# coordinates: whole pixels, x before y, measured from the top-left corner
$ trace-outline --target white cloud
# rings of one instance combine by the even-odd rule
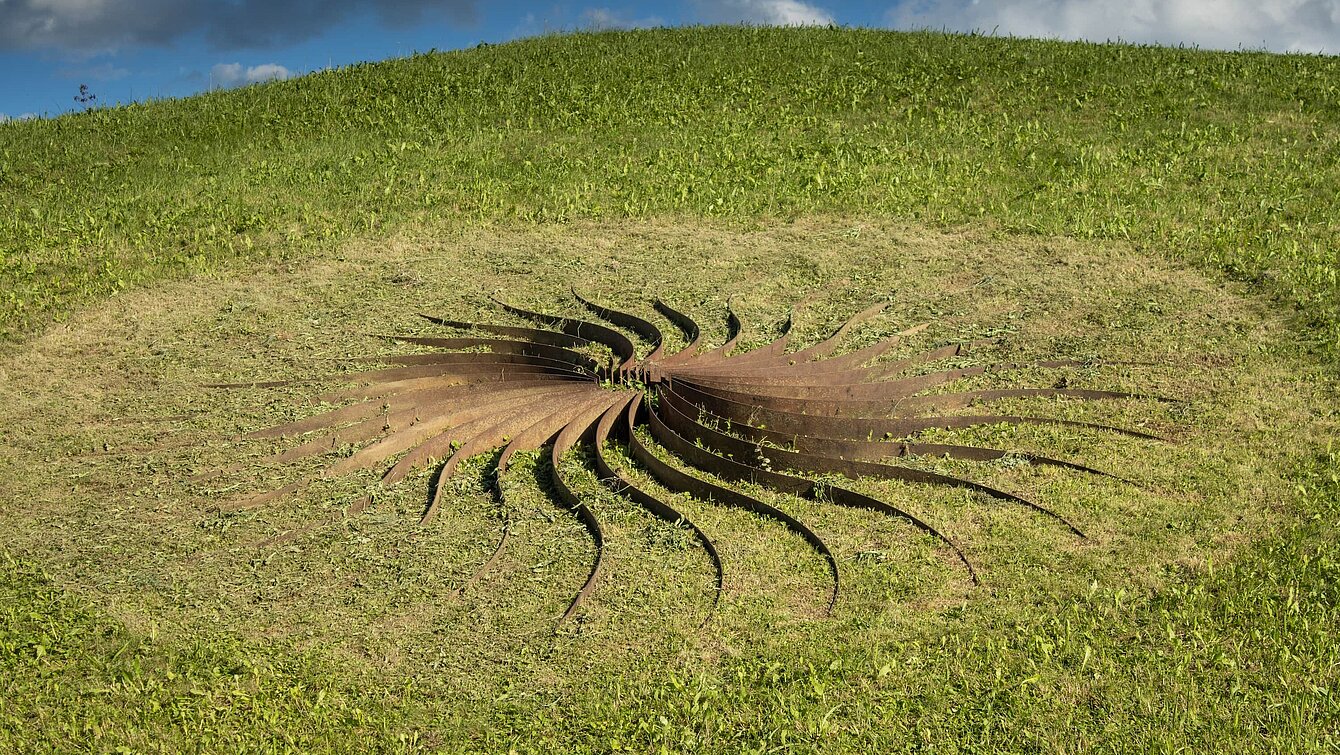
[[[762,25],[784,26],[829,25],[837,23],[829,12],[818,6],[796,0],[722,0],[718,2],[700,0],[696,3],[700,15],[707,21],[717,23],[748,23]]]
[[[4,113],[0,113],[0,123],[25,121],[35,119],[38,117],[36,113],[27,112],[16,116],[12,117]]]
[[[251,84],[265,81],[290,78],[293,74],[289,69],[281,65],[270,63],[247,67],[239,63],[222,63],[212,66],[210,75],[212,85],[219,87],[231,87],[244,84]]]
[[[1165,44],[1182,44],[1214,49],[1266,49],[1283,52],[1340,52],[1340,0],[1124,0],[1120,2],[1098,0],[906,0],[886,12],[887,23],[898,28],[944,28],[960,31],[978,30],[1020,36]]]
[[[265,81],[291,78],[292,72],[284,66],[272,63],[269,63],[251,67],[246,70],[244,78],[249,83],[256,83]]]
[[[221,64],[214,65],[211,69],[210,76],[211,84],[225,87],[234,85],[242,81],[244,70],[243,66],[239,63]]]
[[[659,17],[653,16],[642,18],[630,18],[625,14],[606,8],[588,8],[581,13],[581,23],[585,28],[604,29],[620,29],[651,28],[665,25],[665,21]]]

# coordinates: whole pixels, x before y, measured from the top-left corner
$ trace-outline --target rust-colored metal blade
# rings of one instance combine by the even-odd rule
[[[579,371],[595,372],[599,365],[589,356],[566,348],[522,341],[473,337],[451,338],[431,338],[407,336],[384,336],[392,340],[446,350],[458,350],[476,348],[488,349],[489,353],[536,357],[569,364]],[[358,358],[350,361],[355,364],[376,363],[399,364],[403,365],[436,363],[437,353],[428,354],[373,356]]]
[[[290,496],[304,489],[317,480],[336,476],[360,469],[371,468],[395,452],[394,447],[388,443],[389,438],[369,446],[351,456],[318,472],[306,475],[294,482],[277,489],[256,494],[248,495],[220,505],[220,511],[231,512],[254,509],[278,499]]]
[[[732,394],[746,396],[775,407],[808,413],[821,413],[833,415],[848,413],[878,414],[890,411],[890,407],[926,389],[954,380],[986,372],[986,368],[976,367],[884,382],[786,385],[759,385],[746,380],[728,380],[698,377],[694,375],[676,376],[677,382],[728,395]]]
[[[585,391],[588,397],[576,408],[564,404],[563,397],[551,397],[531,403],[500,416],[481,430],[472,434],[457,448],[445,462],[440,478],[447,479],[461,461],[474,455],[499,446],[508,438],[519,435],[540,423],[556,421],[560,416],[573,416],[589,403],[605,399],[607,395],[596,391],[599,398],[591,397],[591,391]],[[435,489],[431,500],[421,519],[421,524],[430,521],[440,507],[443,490],[440,483]],[[554,408],[556,404],[563,407],[556,412]]]
[[[593,428],[599,419],[610,408],[618,403],[619,399],[615,398],[594,413],[585,412],[565,427],[551,447],[550,461],[551,479],[559,498],[574,512],[590,534],[596,551],[596,555],[586,581],[572,600],[559,621],[560,625],[571,618],[594,589],[603,565],[605,553],[604,548],[605,537],[599,521],[594,513],[571,488],[562,471],[562,456],[585,434]]]
[[[472,437],[471,433],[500,419],[505,419],[524,411],[526,417],[531,417],[530,410],[549,409],[573,400],[583,393],[600,394],[595,388],[555,390],[556,389],[527,389],[493,397],[489,401],[460,408],[456,417],[440,422],[428,420],[433,424],[413,440],[418,444],[383,476],[383,484],[394,484],[416,467],[430,464],[432,459],[443,458],[451,453],[453,443],[465,443]],[[459,424],[464,421],[475,423],[467,427]]]
[[[845,507],[871,510],[892,517],[905,520],[921,531],[939,540],[947,546],[966,570],[970,580],[975,587],[981,584],[977,571],[961,547],[957,542],[923,520],[882,500],[827,482],[817,482],[809,495],[816,500],[827,500]]]
[[[833,416],[856,415],[879,416],[897,414],[905,416],[915,413],[914,407],[943,405],[947,408],[954,408],[954,400],[936,397],[914,397],[923,390],[956,380],[989,372],[989,368],[974,367],[885,382],[829,385],[760,385],[688,376],[677,378],[677,384],[692,386],[732,398],[743,396],[771,407],[801,413]],[[997,398],[1050,395],[1085,400],[1120,398],[1148,398],[1165,401],[1170,399],[1117,392],[1074,389],[1049,389],[1049,394],[1023,392],[1016,388],[1013,394],[991,394],[976,392],[976,396]]]
[[[635,332],[652,346],[652,350],[643,361],[651,362],[661,358],[664,352],[664,338],[659,329],[651,322],[635,315],[602,306],[583,297],[573,289],[572,294],[581,304],[601,318],[616,325]]]
[[[899,403],[894,412],[896,416],[910,416],[926,410],[946,411],[967,408],[976,404],[1012,398],[1060,398],[1079,401],[1114,400],[1149,400],[1165,403],[1175,403],[1176,399],[1155,395],[1103,390],[1068,388],[1020,388],[1010,389],[976,390],[944,394],[910,397]]]
[[[710,379],[728,380],[734,383],[747,381],[752,384],[769,385],[841,384],[869,381],[883,376],[897,374],[917,364],[935,361],[960,355],[969,344],[952,344],[900,360],[880,363],[867,367],[851,365],[847,357],[854,357],[862,352],[853,352],[849,355],[794,364],[757,366],[733,370],[719,370],[714,368],[673,370],[672,374],[704,381]],[[892,336],[893,345],[906,334]],[[870,348],[885,349],[885,344],[879,343]],[[871,360],[861,358],[862,363]]]
[[[619,418],[623,416],[625,420],[622,435],[626,440],[633,434],[636,408],[632,406],[635,397],[631,396],[609,407],[596,426],[594,441],[594,462],[601,481],[613,491],[628,498],[646,509],[655,516],[671,524],[686,526],[692,531],[711,559],[715,572],[715,589],[710,611],[714,611],[718,605],[725,586],[725,575],[720,555],[715,545],[704,531],[685,515],[667,503],[641,489],[631,481],[619,470],[612,467],[604,453],[604,446]]]
[[[383,430],[390,430],[383,437],[317,473],[306,476],[300,481],[276,490],[245,497],[225,504],[225,510],[234,511],[254,508],[284,496],[291,495],[317,479],[334,477],[375,466],[391,456],[414,447],[449,426],[460,425],[455,432],[462,433],[485,422],[519,413],[531,406],[549,406],[566,393],[592,389],[573,386],[562,388],[535,388],[506,391],[489,406],[475,405],[436,412],[425,422],[409,422],[413,410],[399,413],[393,418],[373,418],[360,424],[357,434],[362,439],[381,435]],[[390,485],[401,478],[408,469],[423,458],[412,453],[383,477],[385,482]],[[305,443],[294,456],[307,455],[315,447]],[[294,449],[279,455],[283,457],[293,453]]]
[[[420,312],[420,317],[436,324],[463,330],[476,330],[525,341],[565,348],[579,348],[591,345],[592,340],[568,333],[524,327],[483,323],[474,323],[442,318]]]
[[[644,467],[663,486],[673,491],[687,493],[699,499],[749,511],[772,519],[781,523],[804,539],[825,559],[832,577],[832,586],[826,611],[830,613],[836,601],[839,588],[839,572],[835,557],[825,542],[807,526],[787,513],[760,500],[734,490],[707,481],[682,471],[663,461],[642,443],[635,432],[630,432],[629,447],[634,459]],[[640,397],[632,403],[627,411],[630,415],[637,416],[641,401]],[[667,449],[679,456],[675,449],[668,445]]]
[[[379,401],[361,401],[353,404],[322,412],[305,418],[280,425],[263,428],[247,433],[245,437],[255,439],[289,437],[300,435],[315,431],[328,431],[347,425],[372,419],[386,414],[386,403]]]
[[[876,316],[886,308],[887,304],[881,303],[868,308],[848,319],[827,339],[794,353],[786,353],[781,349],[775,347],[778,342],[773,343],[774,348],[765,353],[752,352],[759,357],[747,360],[741,357],[720,365],[711,365],[701,368],[703,372],[709,374],[720,371],[727,371],[731,374],[767,374],[782,366],[793,366],[828,356],[852,328]],[[791,328],[792,321],[789,317],[782,334],[787,335]]]
[[[811,346],[789,355],[789,360],[794,363],[806,362],[830,356],[840,343],[852,329],[870,320],[882,313],[887,307],[888,303],[878,303],[855,314],[841,325],[831,336]]]
[[[516,453],[534,449],[558,436],[554,447],[568,441],[568,435],[573,428],[589,427],[599,416],[613,399],[609,394],[603,392],[600,396],[584,405],[564,407],[541,418],[513,437],[504,448],[495,465],[493,492],[495,499],[503,510],[503,527],[499,541],[492,555],[472,575],[457,592],[462,593],[481,579],[500,559],[506,545],[511,527],[511,514],[507,507],[502,480],[507,471],[510,460]],[[589,528],[594,524],[593,537],[596,541],[597,553],[596,565],[584,591],[589,594],[603,558],[603,536],[598,523],[589,510],[584,513],[577,511],[578,515]],[[554,470],[555,484],[561,493],[567,489],[566,483],[560,480],[556,465]],[[435,491],[435,500],[441,500]]]
[[[547,383],[551,385],[575,385],[579,384],[594,385],[594,381],[584,377],[579,378],[567,373],[531,373],[499,371],[469,375],[436,375],[355,386],[325,393],[315,398],[316,403],[331,404],[346,401],[363,401],[375,399],[385,399],[425,391],[435,391],[455,386],[511,386],[524,383]]]
[[[498,379],[507,379],[508,375],[542,373],[587,380],[593,379],[594,375],[583,371],[575,364],[534,356],[511,354],[471,353],[441,354],[433,363],[366,371],[356,371],[328,374],[315,378],[257,383],[225,383],[205,384],[209,388],[258,388],[285,387],[323,382],[372,384],[385,383],[421,377],[442,376],[464,376],[465,380],[488,380],[490,375],[496,374]]]
[[[654,302],[654,308],[682,331],[687,345],[681,350],[671,355],[663,357],[656,362],[662,369],[694,358],[700,350],[702,345],[703,335],[699,326],[690,316],[671,307],[659,299]]]
[[[463,353],[440,354],[439,360],[433,363],[349,373],[331,376],[332,380],[372,384],[393,382],[422,377],[432,377],[448,375],[500,374],[504,380],[508,375],[526,375],[540,373],[568,376],[580,380],[590,380],[593,376],[583,373],[571,364],[533,356],[502,354]]]
[[[624,371],[630,368],[636,360],[635,348],[631,340],[621,332],[596,323],[537,312],[516,307],[502,302],[495,298],[494,302],[511,314],[548,325],[570,335],[600,343],[609,348],[619,362],[615,368],[619,371]]]
[[[351,424],[389,415],[403,409],[451,401],[476,402],[485,397],[504,395],[515,390],[544,387],[549,388],[560,387],[572,383],[544,380],[525,380],[507,381],[502,384],[459,383],[430,379],[424,379],[422,386],[412,390],[394,391],[384,395],[359,400],[355,403],[323,411],[298,420],[250,432],[245,437],[258,439],[267,438],[292,437],[318,431],[327,432]]]
[[[727,354],[729,344],[710,351],[706,352],[676,368],[679,371],[693,373],[700,371],[733,373],[757,368],[761,365],[765,366],[784,355],[792,326],[792,316],[788,315],[781,328],[779,334],[774,340],[763,346],[748,352]],[[731,342],[738,340],[738,333]]]
[[[728,299],[727,304],[727,341],[716,348],[698,353],[692,363],[699,366],[723,360],[727,354],[733,350],[743,335],[743,327],[741,321],[734,311]]]
[[[453,593],[453,598],[460,598],[483,578],[500,561],[510,539],[512,528],[511,512],[506,507],[502,479],[505,470],[500,468],[495,471],[491,490],[502,512],[499,538],[491,553]],[[463,454],[454,453],[440,468],[433,482],[432,491],[432,499],[428,509],[420,520],[421,526],[428,521],[431,512],[439,510],[445,484],[454,472],[460,459],[466,458],[471,452],[467,451]]]
[[[393,455],[410,449],[461,422],[477,418],[481,420],[529,417],[531,412],[550,409],[556,401],[568,400],[592,390],[585,386],[571,386],[557,389],[531,389],[487,404],[464,408],[457,412],[444,413],[422,422],[411,425],[401,432],[394,432],[376,443],[362,449],[330,468],[329,474],[333,476],[357,470],[370,468]]]
[[[793,325],[794,312],[790,312],[780,328],[779,334],[773,341],[752,351],[725,356],[720,363],[722,369],[743,369],[751,366],[770,363],[784,355]]]
[[[749,375],[780,375],[779,367],[798,377],[820,374],[845,373],[855,373],[857,380],[864,376],[864,366],[887,353],[899,345],[903,338],[925,329],[928,325],[920,325],[884,339],[862,349],[836,357],[806,362],[791,364],[789,359],[779,360],[782,364],[744,365],[738,368],[728,364],[703,365],[693,363],[676,370],[677,374],[715,374],[744,376]]]

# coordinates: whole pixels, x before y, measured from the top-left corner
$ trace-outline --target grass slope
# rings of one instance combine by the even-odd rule
[[[18,338],[57,318],[115,314],[105,307],[79,308],[125,286],[271,256],[300,267],[310,258],[341,259],[350,245],[415,229],[610,218],[722,218],[728,228],[825,212],[1124,242],[1133,254],[1169,255],[1249,281],[1297,314],[1294,333],[1262,343],[1257,361],[1285,360],[1300,345],[1321,345],[1323,369],[1333,375],[1340,320],[1336,256],[1336,60],[840,30],[698,29],[560,37],[406,60],[201,97],[0,127],[0,276],[6,334]],[[1090,751],[1333,748],[1340,737],[1336,650],[1340,457],[1308,446],[1286,471],[1294,494],[1275,532],[1223,562],[1165,572],[1149,590],[1117,584],[1010,599],[1002,615],[935,613],[901,637],[854,644],[870,628],[845,624],[767,634],[742,630],[750,641],[707,663],[695,654],[596,677],[527,680],[463,707],[439,673],[383,674],[301,640],[270,641],[230,628],[159,637],[130,603],[94,605],[64,592],[78,548],[47,560],[5,560],[0,586],[0,744],[11,750],[301,750],[524,749],[765,751],[771,748]],[[32,459],[12,424],[0,446],[0,480],[20,480],[3,498],[49,508],[60,499],[14,470]],[[42,519],[3,509],[15,542],[36,553]],[[495,271],[523,277],[537,265],[525,245],[500,254]],[[624,261],[634,271],[658,271],[657,260],[646,254]],[[770,292],[780,302],[799,282],[780,279]],[[1224,340],[1241,354],[1257,348],[1233,332]],[[13,342],[7,350],[21,361],[30,346]],[[65,464],[53,445],[47,463]]]
[[[984,222],[1014,231],[1134,241],[1257,281],[1302,310],[1315,327],[1311,337],[1335,345],[1340,334],[1336,196],[1340,171],[1340,60],[1332,57],[1231,53],[834,29],[682,29],[551,37],[371,65],[190,98],[0,126],[0,291],[0,326],[13,334],[70,312],[72,304],[157,275],[353,235],[420,219],[555,221],[673,214],[729,218],[790,217],[812,212],[879,213],[943,224]]]

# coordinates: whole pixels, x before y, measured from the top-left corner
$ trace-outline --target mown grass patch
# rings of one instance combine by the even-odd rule
[[[67,688],[64,706],[99,719],[108,748],[154,731],[175,750],[206,734],[222,748],[280,732],[300,748],[383,748],[763,751],[779,745],[838,750],[1005,747],[1073,751],[1208,747],[1269,750],[1296,743],[1321,749],[1334,739],[1334,626],[1333,482],[1311,473],[1337,460],[1324,441],[1335,424],[1324,369],[1299,352],[1278,312],[1124,245],[942,231],[838,218],[747,230],[655,223],[425,232],[122,295],[43,335],[4,363],[8,446],[0,481],[13,495],[4,513],[12,551],[132,628],[126,631],[82,608],[57,610],[52,632],[76,635],[88,621],[113,638],[70,650],[64,678],[103,678],[117,672],[115,643],[156,633],[151,669],[192,667],[197,642],[225,669],[247,662],[262,669],[208,681],[219,694],[242,682],[259,690],[253,708],[176,696],[161,670],[145,672],[202,725],[155,713],[119,717],[89,689]],[[187,481],[189,473],[265,453],[267,446],[229,438],[301,411],[306,390],[221,392],[200,389],[200,382],[309,374],[388,346],[362,333],[425,328],[412,314],[424,308],[469,320],[494,317],[486,295],[576,314],[567,286],[630,309],[646,309],[656,295],[695,311],[719,339],[724,298],[734,292],[754,343],[766,341],[793,301],[819,293],[797,316],[802,344],[881,296],[896,302],[887,316],[855,335],[853,345],[928,319],[930,344],[991,335],[1002,342],[980,359],[1070,356],[1147,360],[1151,366],[1071,371],[1067,379],[1173,395],[1183,403],[1032,404],[1020,408],[1169,431],[1170,446],[1092,434],[984,429],[971,438],[1071,456],[1134,478],[1142,487],[1009,466],[967,469],[994,484],[1020,489],[1083,522],[1093,542],[1081,543],[1027,513],[958,493],[870,483],[868,489],[940,522],[984,565],[985,587],[973,590],[932,545],[895,523],[776,496],[769,500],[812,522],[837,546],[846,587],[834,619],[816,618],[825,575],[813,552],[771,523],[690,500],[677,500],[721,541],[731,584],[719,616],[703,628],[712,572],[690,539],[582,480],[611,531],[611,569],[577,627],[554,635],[554,619],[584,575],[591,548],[580,525],[551,502],[538,460],[522,459],[506,482],[517,509],[517,544],[500,569],[459,600],[451,594],[496,538],[497,512],[478,473],[463,475],[444,520],[425,530],[411,524],[422,504],[423,476],[384,496],[371,511],[270,549],[254,543],[338,511],[373,481],[371,476],[319,485],[276,506],[238,517],[211,512],[218,500],[291,480],[297,469],[245,469],[205,485]],[[63,724],[36,713],[43,666],[27,639],[10,651],[19,690],[7,724],[16,741],[34,742]],[[57,600],[30,572],[13,582],[16,605]],[[32,637],[32,624],[12,613],[13,638]],[[342,713],[310,713],[319,692]]]

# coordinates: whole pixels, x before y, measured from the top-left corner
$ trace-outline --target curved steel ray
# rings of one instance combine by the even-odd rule
[[[659,364],[663,367],[681,363],[696,356],[701,349],[702,343],[704,337],[697,322],[687,315],[671,307],[658,299],[652,304],[655,310],[678,327],[684,335],[686,345],[682,350],[661,359]]]
[[[626,421],[620,435],[631,446],[631,437],[635,431],[636,403],[641,398],[635,395],[610,407],[597,425],[593,442],[595,467],[601,479],[611,490],[632,500],[666,522],[677,525],[682,524],[690,529],[708,554],[714,566],[716,580],[711,609],[715,611],[725,587],[725,573],[719,552],[709,536],[696,524],[669,504],[640,489],[619,470],[612,467],[604,454],[604,447],[620,415],[624,415]]]

